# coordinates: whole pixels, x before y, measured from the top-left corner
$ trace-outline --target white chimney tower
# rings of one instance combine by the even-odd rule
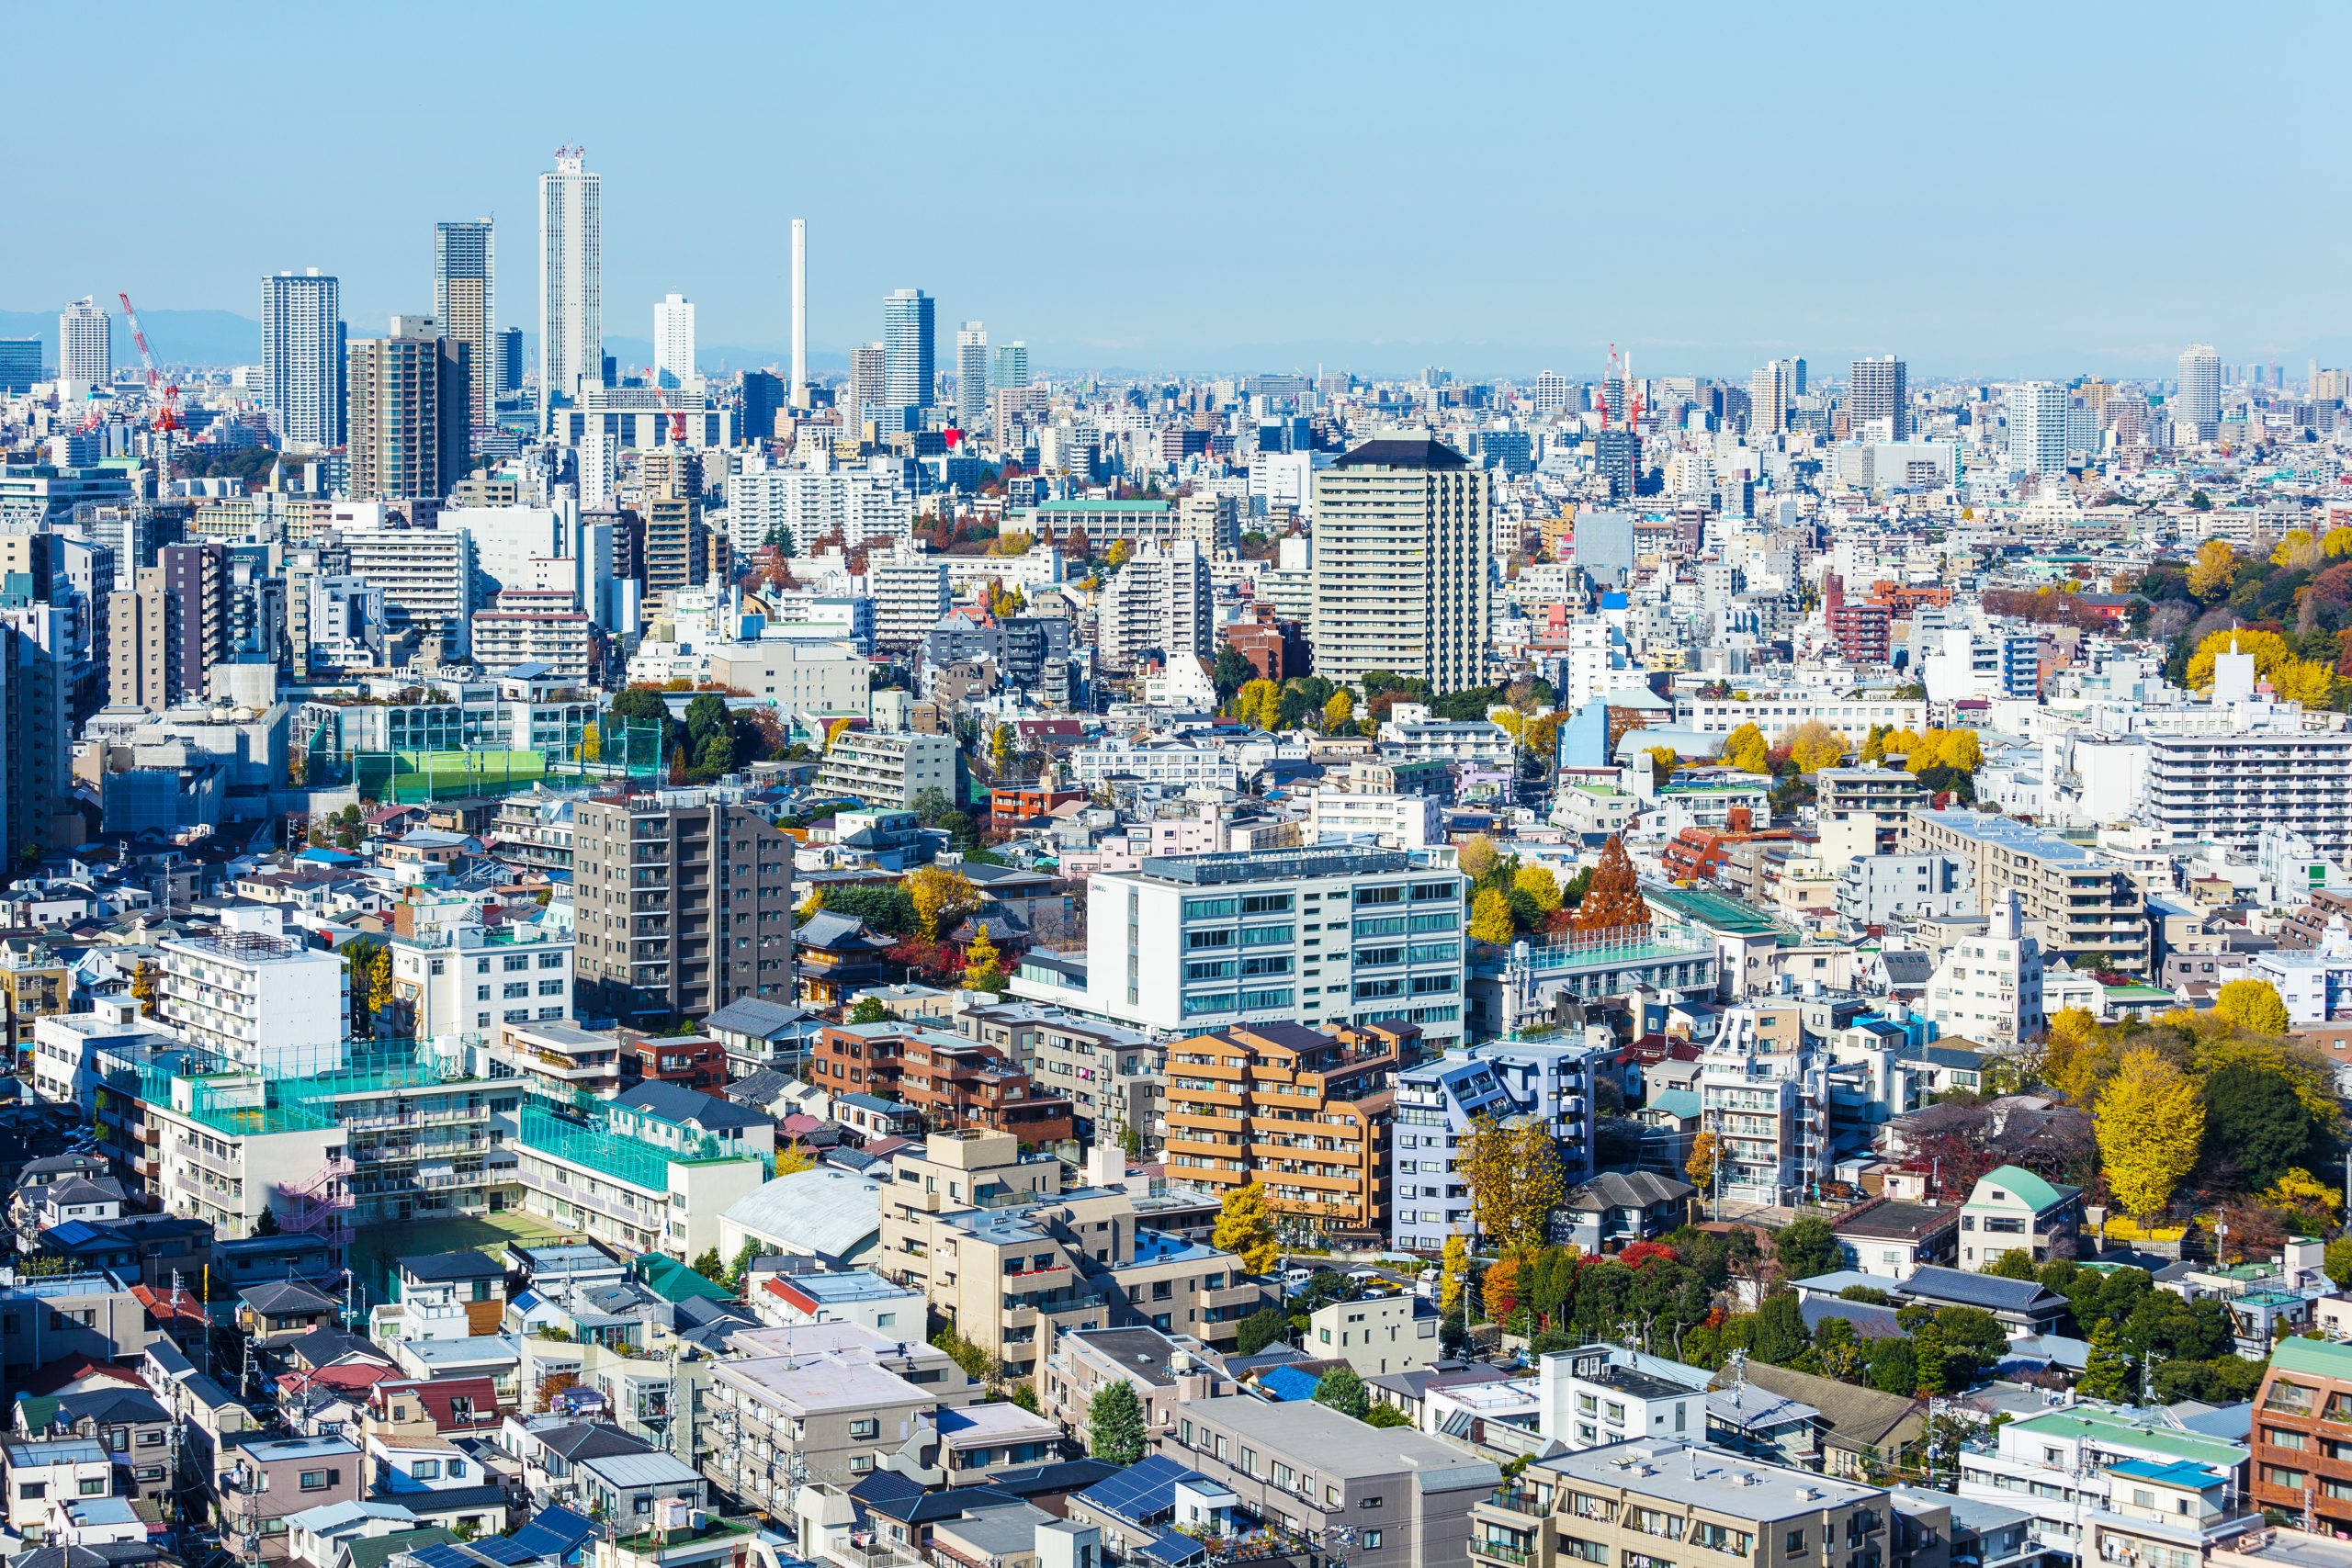
[[[790,403],[795,410],[806,410],[809,405],[806,355],[807,220],[797,218],[791,220],[791,334]]]

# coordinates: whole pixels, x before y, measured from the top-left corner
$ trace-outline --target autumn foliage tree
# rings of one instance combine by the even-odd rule
[[[1852,748],[1847,738],[1818,719],[1808,719],[1781,738],[1792,761],[1801,773],[1810,775],[1822,770],[1840,766]]]
[[[967,877],[952,868],[934,865],[922,867],[905,878],[907,890],[914,910],[920,934],[926,943],[937,943],[944,931],[951,931],[979,905],[978,893]]]
[[[1225,1191],[1212,1234],[1213,1246],[1239,1258],[1245,1271],[1253,1275],[1270,1274],[1279,1260],[1280,1253],[1263,1185],[1254,1180]]]
[[[2109,1190],[2120,1205],[2136,1218],[2162,1213],[2181,1179],[2195,1167],[2203,1142],[2205,1112],[2197,1084],[2182,1068],[2151,1045],[2128,1050],[2099,1095],[2094,1121]]]
[[[1556,1147],[1544,1124],[1532,1120],[1503,1123],[1487,1115],[1474,1119],[1463,1140],[1455,1168],[1470,1196],[1472,1219],[1477,1233],[1500,1248],[1513,1249],[1541,1246],[1548,1236],[1550,1214],[1566,1196],[1566,1174]]]
[[[1726,739],[1722,759],[1726,765],[1746,773],[1761,775],[1770,772],[1770,744],[1758,725],[1747,721],[1734,729]]]
[[[1640,888],[1639,880],[1620,837],[1612,834],[1605,844],[1589,886],[1569,922],[1572,930],[1581,931],[1606,931],[1648,927],[1652,918]]]
[[[2212,1011],[2217,1017],[2243,1028],[2266,1035],[2282,1035],[2292,1026],[2290,1013],[2276,989],[2268,982],[2255,978],[2243,978],[2223,983],[2216,994]]]
[[[2220,539],[2210,539],[2201,546],[2188,570],[2186,581],[2190,593],[2199,601],[2210,603],[2227,594],[2237,575],[2239,564],[2234,552],[2227,542]]]

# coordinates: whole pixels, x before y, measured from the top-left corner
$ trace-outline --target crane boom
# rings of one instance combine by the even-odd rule
[[[130,327],[135,345],[144,367],[150,394],[160,397],[160,408],[153,417],[153,428],[167,434],[178,430],[182,424],[176,411],[178,389],[175,383],[164,382],[136,311],[126,292],[119,291],[118,296]]]
[[[684,412],[673,406],[660,382],[659,371],[648,368],[647,383],[653,392],[659,407],[668,415],[670,426],[670,443],[673,446],[686,445],[687,436]]]

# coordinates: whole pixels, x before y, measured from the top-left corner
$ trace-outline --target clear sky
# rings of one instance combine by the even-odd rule
[[[811,222],[811,349],[829,357],[879,334],[882,294],[913,285],[934,295],[943,345],[964,317],[1027,342],[1039,367],[1198,370],[1329,368],[1597,375],[1610,341],[1633,348],[1642,372],[1740,375],[1772,354],[1803,353],[1826,374],[1857,354],[1897,350],[1925,377],[2167,372],[2183,344],[2210,340],[2224,359],[2343,362],[2352,345],[2342,98],[2352,6],[2268,5],[920,5],[131,4],[105,17],[51,0],[11,8],[0,308],[51,310],[74,296],[128,288],[143,308],[257,310],[263,273],[313,265],[341,276],[355,332],[429,305],[432,221],[496,215],[501,323],[536,330],[535,179],[560,143],[579,141],[605,183],[605,332],[643,340],[663,291],[695,299],[704,344],[784,345],[787,220]]]

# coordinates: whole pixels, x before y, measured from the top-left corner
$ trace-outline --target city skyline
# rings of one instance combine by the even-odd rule
[[[152,310],[251,310],[251,277],[310,265],[343,278],[351,321],[429,310],[434,222],[487,213],[529,243],[534,183],[559,144],[582,144],[610,203],[605,286],[617,321],[640,321],[672,290],[696,300],[703,343],[750,346],[780,362],[788,344],[787,223],[805,215],[811,226],[810,347],[830,367],[879,333],[882,297],[915,286],[945,313],[1029,342],[1040,367],[1156,370],[1342,367],[1385,375],[1436,362],[1472,375],[1596,374],[1610,341],[1635,350],[1646,373],[1736,375],[1785,355],[1826,366],[1896,351],[1920,378],[2166,373],[2186,343],[2214,343],[2224,361],[2340,359],[2352,326],[2334,290],[2242,288],[2246,240],[2300,200],[2294,176],[2276,162],[2239,157],[2222,115],[2124,103],[2134,151],[2078,189],[2059,161],[2026,157],[2086,52],[2122,83],[2265,73],[2266,139],[2322,134],[2324,68],[2347,28],[2325,11],[2265,16],[2265,29],[2197,39],[2154,14],[2040,16],[2041,50],[2022,53],[1997,18],[1934,43],[1939,78],[1970,83],[1970,96],[1940,106],[1918,98],[1911,24],[1832,11],[1813,28],[1734,15],[1692,39],[1649,30],[1640,17],[1498,11],[1477,30],[1417,31],[1409,50],[1379,15],[1253,18],[1250,52],[1144,34],[1141,18],[1105,17],[1089,38],[1114,67],[1079,71],[1051,28],[995,39],[918,26],[885,36],[849,17],[729,18],[743,47],[712,52],[656,34],[631,58],[640,69],[674,64],[715,99],[773,89],[787,25],[795,61],[861,60],[888,45],[910,88],[903,110],[860,158],[783,158],[747,198],[739,160],[679,160],[635,113],[562,90],[605,59],[594,10],[552,38],[520,16],[469,16],[491,56],[528,47],[536,69],[506,77],[497,102],[412,121],[392,162],[359,143],[359,124],[332,112],[333,77],[286,83],[290,112],[320,129],[285,149],[279,175],[306,199],[257,205],[199,255],[151,239],[202,214],[203,188],[165,189],[137,209],[75,194],[37,251],[0,269],[0,307],[52,314],[71,299],[127,288]],[[138,92],[231,68],[233,29],[207,17],[153,17],[117,69]],[[1413,106],[1427,80],[1482,79],[1493,122],[1430,120]],[[796,122],[838,120],[858,72],[789,71]],[[999,81],[984,141],[968,141],[946,81]],[[504,268],[497,324],[535,326],[533,269]],[[1401,223],[1381,189],[1457,204],[1462,223]],[[1138,82],[1173,94],[1165,130],[1137,125]],[[28,113],[69,112],[62,83],[33,83]],[[1051,180],[987,148],[1051,149]],[[1757,114],[1783,126],[1778,159],[1750,150]],[[323,50],[360,42],[350,21],[321,19]],[[63,23],[28,17],[30,48]],[[1619,107],[1594,114],[1584,82]]]

